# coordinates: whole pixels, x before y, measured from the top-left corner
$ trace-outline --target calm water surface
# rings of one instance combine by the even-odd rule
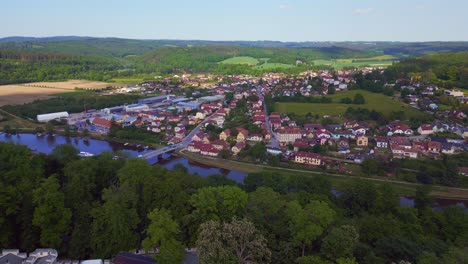
[[[52,136],[46,135],[39,137],[32,134],[7,135],[3,133],[0,136],[0,141],[6,142],[10,142],[27,146],[34,151],[43,153],[50,154],[55,147],[62,144],[70,144],[82,151],[89,152],[97,155],[108,151],[113,153],[122,152],[132,157],[136,157],[146,153],[151,150],[146,150],[142,148],[130,147],[126,147],[120,143],[111,142],[100,140],[78,138],[59,136]],[[203,177],[207,177],[216,174],[221,174],[237,182],[242,183],[247,174],[239,171],[229,170],[202,164],[191,161],[186,158],[169,155],[164,155],[163,157],[147,160],[151,164],[159,164],[168,169],[173,169],[175,165],[180,164],[184,165],[190,174],[197,174]],[[458,205],[468,209],[468,201],[449,199],[436,199],[436,203],[435,210],[440,210],[445,207],[452,205]],[[400,206],[405,207],[414,207],[414,198],[406,196],[400,196]],[[332,192],[335,196],[339,197],[342,193],[333,189]]]
[[[114,153],[121,152],[125,153],[131,157],[137,157],[138,155],[142,155],[150,151],[142,148],[131,147],[127,147],[120,143],[111,142],[100,140],[78,138],[55,135],[57,136],[44,135],[39,137],[33,134],[6,135],[4,133],[0,135],[0,141],[6,142],[10,142],[27,146],[34,151],[47,154],[50,154],[56,146],[63,144],[70,144],[81,151],[88,152],[97,155],[106,152],[110,152]],[[186,167],[189,173],[198,175],[205,177],[215,174],[221,174],[237,182],[242,183],[247,174],[239,171],[228,170],[205,165],[191,161],[186,158],[169,155],[164,155],[163,157],[147,160],[151,164],[159,164],[169,169],[173,169],[175,165],[180,163]]]

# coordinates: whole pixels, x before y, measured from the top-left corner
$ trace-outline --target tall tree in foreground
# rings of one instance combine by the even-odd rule
[[[181,242],[176,238],[180,232],[178,223],[174,221],[169,211],[165,209],[155,209],[147,215],[151,223],[146,231],[147,236],[143,241],[143,247],[147,250],[157,247],[159,247],[159,253],[156,257],[158,263],[164,264],[165,263],[172,264],[172,263],[176,264],[181,263],[184,257],[184,248]]]
[[[103,196],[104,204],[92,210],[91,214],[93,219],[91,230],[91,243],[96,257],[103,258],[111,257],[121,251],[128,251],[136,248],[139,237],[136,231],[139,221],[135,203],[136,199],[136,195],[128,189],[112,187],[104,190]]]
[[[233,219],[232,221],[223,223],[216,221],[210,221],[203,223],[200,227],[199,235],[196,244],[199,256],[200,263],[239,263],[243,264],[264,263],[270,263],[271,253],[266,244],[266,240],[258,231],[253,224],[247,220],[239,220]]]
[[[335,211],[329,207],[329,205],[325,202],[313,200],[303,208],[296,200],[288,204],[287,214],[290,216],[289,229],[292,237],[292,241],[295,246],[300,246],[302,252],[302,256],[304,256],[306,247],[310,246],[324,231],[333,221],[335,216]]]
[[[62,239],[67,233],[70,225],[71,215],[71,210],[65,207],[63,194],[59,189],[59,184],[57,179],[54,175],[42,181],[44,182],[33,192],[33,202],[36,207],[34,211],[33,220],[33,224],[41,229],[40,242],[43,247],[59,248],[62,243]]]
[[[333,229],[324,239],[322,245],[321,251],[328,259],[334,260],[340,258],[345,258],[353,256],[353,252],[357,244],[359,236],[357,230],[352,226],[348,225],[344,225]]]

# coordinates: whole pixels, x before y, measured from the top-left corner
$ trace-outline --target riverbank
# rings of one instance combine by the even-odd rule
[[[422,185],[422,184],[392,180],[387,178],[377,177],[372,178],[348,175],[336,174],[315,171],[275,167],[259,164],[254,164],[236,161],[210,157],[206,157],[184,151],[178,151],[174,154],[207,165],[215,166],[226,169],[241,171],[246,173],[269,172],[276,172],[288,175],[312,176],[319,175],[329,176],[333,187],[338,190],[342,190],[351,180],[359,179],[371,181],[377,184],[381,184],[388,183],[394,186],[399,195],[403,195],[414,196],[417,187]],[[437,185],[433,185],[431,195],[440,198],[444,198],[468,200],[468,189],[448,187]]]

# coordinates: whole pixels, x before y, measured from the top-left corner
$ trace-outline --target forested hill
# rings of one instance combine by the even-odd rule
[[[12,37],[0,38],[0,49],[7,48],[44,52],[64,52],[79,55],[110,56],[122,57],[128,55],[140,55],[152,50],[164,47],[171,46],[185,47],[192,46],[231,46],[275,48],[315,48],[338,47],[356,50],[370,51],[374,51],[399,57],[404,57],[421,56],[427,54],[438,52],[461,51],[468,50],[468,42],[408,42],[368,41],[318,42],[314,41],[298,42],[264,41],[219,41],[197,40],[146,40],[115,38],[103,38],[71,36],[62,36],[38,38],[32,37],[18,37]]]
[[[296,60],[301,60],[305,62],[310,62],[319,59],[359,58],[375,56],[378,53],[337,47],[309,48],[268,48],[250,47],[219,45],[214,46],[177,47],[168,47],[151,52],[144,55],[144,59],[148,62],[159,62],[171,59],[172,56],[182,56],[188,59],[195,60],[199,59],[204,61],[219,62],[228,58],[238,56],[248,56],[259,59],[266,58],[270,58],[269,62],[292,64],[296,63]]]
[[[313,48],[267,48],[217,45],[213,46],[168,47],[159,42],[133,40],[109,39],[82,39],[45,42],[9,42],[0,44],[0,84],[46,81],[80,78],[103,81],[108,81],[116,77],[128,77],[137,74],[169,74],[185,72],[194,72],[226,74],[248,74],[257,75],[267,71],[280,71],[297,72],[302,71],[311,66],[314,59],[352,58],[358,57],[363,58],[374,56],[379,53],[374,52],[335,47]],[[241,63],[221,63],[224,59],[232,58],[238,56],[249,56],[258,62],[248,65]],[[295,66],[297,59],[306,63],[300,67]]]
[[[124,78],[152,74],[204,73],[225,74],[245,74],[258,75],[264,72],[279,71],[289,73],[294,73],[313,68],[316,60],[366,58],[389,53],[395,53],[402,58],[416,54],[431,52],[435,50],[468,50],[468,42],[397,43],[389,42],[312,42],[238,41],[168,40],[134,40],[128,39],[80,37],[69,36],[44,38],[13,37],[0,40],[0,84],[21,83],[27,82],[61,80],[75,78],[108,81],[118,77]],[[388,71],[392,78],[413,76],[415,74],[421,74],[432,80],[449,87],[466,87],[466,51],[442,55],[431,55],[418,59],[409,59],[402,63],[398,64]],[[296,65],[297,60],[304,63]]]
[[[407,78],[411,77],[416,78],[443,86],[449,88],[455,87],[468,89],[468,51],[464,51],[462,52],[457,52],[439,53],[428,55],[422,57],[409,59],[394,65],[386,70],[387,74],[391,79],[402,78]]]

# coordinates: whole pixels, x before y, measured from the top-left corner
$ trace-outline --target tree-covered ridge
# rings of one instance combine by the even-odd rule
[[[112,257],[120,252],[143,248],[159,248],[158,263],[181,263],[184,247],[196,247],[202,263],[387,263],[405,261],[413,263],[454,263],[467,258],[468,215],[461,207],[453,206],[441,211],[431,210],[432,198],[428,194],[426,185],[416,191],[415,208],[399,208],[399,196],[391,186],[385,184],[377,186],[367,181],[356,181],[348,185],[339,196],[332,195],[330,180],[323,176],[310,177],[267,172],[248,175],[244,185],[239,185],[221,175],[205,178],[187,174],[182,165],[171,171],[158,166],[152,167],[143,159],[114,159],[110,153],[84,159],[78,158],[78,151],[68,144],[55,148],[51,155],[35,154],[24,146],[0,143],[0,248],[17,248],[28,252],[38,247],[56,247],[63,258],[79,259]]]
[[[8,84],[71,79],[85,79],[102,81],[109,80],[116,75],[118,70],[124,68],[121,62],[115,59],[99,57],[78,56],[56,53],[39,53],[11,50],[0,50],[0,84]]]
[[[238,74],[248,74],[257,75],[267,71],[273,71],[279,69],[259,69],[243,65],[234,65],[218,64],[223,60],[240,55],[251,56],[255,58],[267,58],[269,63],[283,63],[293,66],[299,60],[310,63],[315,59],[323,59],[375,56],[375,53],[334,47],[320,48],[259,48],[235,46],[164,47],[158,42],[154,45],[149,42],[128,40],[125,45],[120,46],[121,40],[115,39],[92,39],[90,40],[67,40],[59,42],[36,43],[32,42],[8,42],[0,45],[0,84],[5,84],[72,79],[85,79],[103,81],[108,81],[116,77],[127,77],[136,74],[146,74],[151,73],[166,74],[190,72],[199,73]],[[292,73],[307,69],[303,66],[289,69]],[[90,41],[90,45],[85,45],[79,41]]]
[[[468,88],[468,51],[463,51],[461,52],[454,52],[430,54],[419,58],[413,58],[405,60],[390,67],[386,71],[386,75],[393,79],[400,78],[413,78],[439,85],[443,87],[449,87]]]
[[[320,59],[353,58],[370,57],[376,53],[372,52],[367,52],[345,48],[335,47],[313,48],[273,48],[263,47],[263,48],[221,45],[214,46],[173,47],[168,47],[156,50],[144,55],[144,60],[148,62],[158,63],[169,62],[178,59],[182,59],[190,61],[219,62],[235,56],[248,56],[259,59],[265,58],[269,58],[269,62],[277,63],[294,64],[299,60],[310,64],[313,60]]]

